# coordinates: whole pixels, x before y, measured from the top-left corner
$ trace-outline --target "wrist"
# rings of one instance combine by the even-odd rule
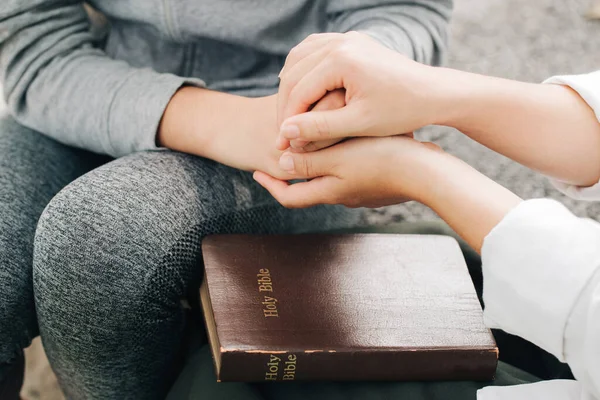
[[[482,86],[481,80],[474,81],[474,77],[480,77],[477,75],[453,69],[440,67],[430,67],[437,69],[433,76],[435,81],[430,83],[434,93],[431,95],[433,112],[431,124],[446,126],[459,129],[474,111],[474,108],[479,105],[474,101],[481,93],[480,87]]]
[[[415,141],[418,146],[412,149],[409,153],[397,150],[392,146],[387,147],[392,151],[391,163],[382,159],[387,167],[386,170],[387,176],[384,181],[390,183],[393,196],[399,199],[404,199],[408,198],[430,207],[433,205],[437,197],[438,188],[444,181],[444,170],[450,156],[433,143],[418,143]],[[408,169],[412,170],[410,174],[404,173],[398,174],[398,171],[404,171]]]
[[[490,118],[505,110],[507,106],[512,106],[522,98],[524,93],[531,97],[535,97],[534,93],[538,93],[543,85],[515,81],[445,68],[441,68],[436,82],[437,92],[437,120],[436,125],[444,125],[465,132],[475,129],[479,129],[490,124]]]
[[[447,172],[454,160],[453,156],[441,150],[433,150],[428,147],[426,156],[419,157],[419,162],[414,166],[416,171],[414,192],[411,196],[415,200],[436,211],[436,207],[443,195],[446,187],[453,186],[453,180],[456,178]],[[424,146],[436,146],[432,144],[424,144]]]
[[[520,198],[505,188],[485,176],[461,160],[449,154],[443,154],[435,165],[431,165],[428,175],[429,179],[423,186],[421,202],[433,210],[473,248],[479,252],[486,236],[505,216],[509,211],[521,202]]]
[[[184,139],[192,134],[191,129],[194,124],[190,120],[191,116],[189,112],[199,90],[205,90],[192,87],[181,87],[173,96],[169,102],[163,114],[158,130],[156,140],[158,146],[180,151],[186,152],[187,143]]]
[[[247,108],[250,99],[242,97],[194,87],[183,87],[175,93],[164,112],[157,134],[157,145],[178,151],[214,159],[214,152],[218,150],[217,139],[220,139],[229,132],[236,131],[236,125],[240,119],[240,114]]]

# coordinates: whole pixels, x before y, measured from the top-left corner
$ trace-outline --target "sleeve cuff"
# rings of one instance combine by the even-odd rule
[[[543,82],[546,84],[556,84],[568,86],[578,93],[594,111],[596,117],[600,122],[600,71],[596,71],[588,74],[576,75],[554,76]],[[562,193],[570,197],[578,200],[589,201],[600,200],[600,183],[590,187],[580,187],[571,185],[554,179],[550,179],[553,186]]]
[[[561,204],[552,200],[538,199],[525,201],[513,209],[485,238],[482,250],[484,289],[483,297],[485,305],[484,318],[488,327],[501,329],[529,340],[564,361],[563,342],[567,321],[580,294],[600,264],[600,225],[592,221],[575,217]]]
[[[559,181],[560,180],[550,179],[551,184],[558,190],[564,194],[574,199],[584,201],[596,201],[600,200],[600,182],[594,185],[589,187],[582,187],[576,186]]]
[[[568,86],[578,93],[594,111],[597,118],[600,122],[600,71],[596,71],[591,73],[578,75],[573,75],[555,76],[548,79],[543,82],[545,84],[556,84]]]
[[[561,380],[556,379],[539,382],[507,386],[487,386],[477,391],[477,400],[529,400],[533,399],[556,400],[583,399],[582,394],[582,386],[579,382],[572,380]]]
[[[148,69],[135,69],[126,77],[113,96],[108,115],[108,126],[109,154],[115,157],[126,155],[138,151],[156,149],[156,135],[159,124],[165,109],[173,95],[181,86],[188,85],[199,87],[205,87],[203,80],[179,77],[171,74],[161,74]]]

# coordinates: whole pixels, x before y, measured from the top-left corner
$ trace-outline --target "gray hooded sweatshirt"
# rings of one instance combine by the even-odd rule
[[[108,25],[101,36],[97,34],[81,0],[0,0],[0,74],[9,111],[19,123],[69,145],[117,157],[134,152],[155,148],[156,131],[165,108],[173,94],[184,84],[193,85],[248,96],[259,96],[274,93],[278,85],[278,74],[290,49],[311,33],[361,31],[371,35],[387,46],[424,63],[440,63],[444,53],[452,0],[92,0],[91,5],[105,15]]]

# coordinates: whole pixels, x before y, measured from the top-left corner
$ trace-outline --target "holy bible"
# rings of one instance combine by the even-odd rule
[[[218,381],[263,381],[350,380],[384,380],[405,381],[428,380],[493,380],[498,353],[491,331],[484,326],[482,310],[458,244],[453,238],[441,236],[379,234],[357,235],[287,235],[265,236],[243,235],[218,235],[205,238],[202,245],[206,277],[199,291]]]

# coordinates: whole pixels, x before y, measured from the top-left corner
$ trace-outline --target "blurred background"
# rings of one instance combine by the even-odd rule
[[[480,73],[532,82],[540,82],[551,75],[589,72],[600,68],[600,0],[455,0],[456,9],[452,27],[451,54],[447,63],[452,67]],[[524,198],[541,197],[552,197],[564,203],[579,216],[600,217],[600,204],[582,203],[576,204],[558,193],[543,178],[513,162],[488,150],[451,129],[435,127],[419,133],[419,139],[434,141]],[[38,339],[27,351],[26,381],[22,394],[24,400],[42,399],[47,400],[63,399],[45,358]],[[405,220],[431,219],[436,218],[431,211],[417,204],[408,204],[372,211],[368,214],[370,222],[380,224]],[[568,141],[568,131],[564,138]],[[0,103],[0,112],[4,106]]]

